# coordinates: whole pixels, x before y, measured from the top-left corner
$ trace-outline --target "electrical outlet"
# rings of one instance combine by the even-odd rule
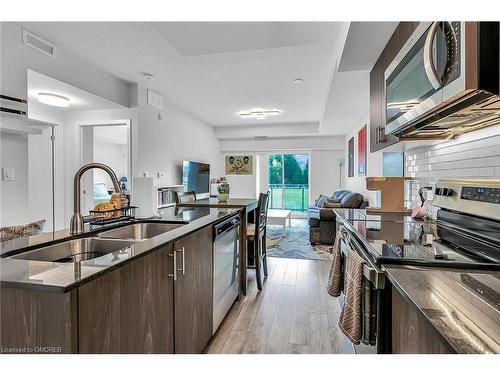
[[[5,181],[14,181],[14,168],[8,168],[4,167],[3,169],[2,167],[2,179]]]

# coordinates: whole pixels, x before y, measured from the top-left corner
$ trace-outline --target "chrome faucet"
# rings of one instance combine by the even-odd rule
[[[82,176],[87,170],[92,169],[101,169],[108,173],[110,177],[113,184],[115,193],[122,193],[119,182],[115,173],[110,167],[102,163],[89,163],[82,166],[76,173],[74,177],[74,212],[70,224],[70,230],[71,234],[81,234],[84,230],[84,219],[81,213],[80,190],[81,186],[80,181]]]

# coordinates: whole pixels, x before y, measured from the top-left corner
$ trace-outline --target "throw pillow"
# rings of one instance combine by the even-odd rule
[[[324,203],[323,208],[338,208],[342,207],[341,203],[339,202],[328,202],[328,201]]]
[[[328,198],[329,197],[322,195],[321,194],[317,201],[316,205],[321,208],[322,208],[325,202],[326,202]]]

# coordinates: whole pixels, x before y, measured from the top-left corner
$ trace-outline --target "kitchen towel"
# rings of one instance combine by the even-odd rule
[[[342,255],[341,248],[340,244],[343,237],[343,233],[338,230],[332,251],[332,255],[333,257],[329,274],[327,285],[327,291],[331,296],[338,297],[341,292],[342,270]]]
[[[353,250],[349,249],[347,257],[347,262],[345,276],[345,299],[339,319],[339,326],[343,333],[355,344],[359,344],[360,342],[362,330],[361,328],[362,312],[361,300],[362,296],[362,285],[364,260]]]

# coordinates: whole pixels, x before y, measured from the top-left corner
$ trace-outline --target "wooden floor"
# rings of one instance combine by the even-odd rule
[[[311,354],[334,353],[351,353],[352,347],[348,345],[337,325],[340,309],[337,298],[330,297],[325,289],[330,263],[325,261],[277,258],[268,257],[269,274],[262,292],[257,292],[254,272],[250,271],[248,292],[246,297],[235,303],[212,340],[205,349],[206,353],[252,353]]]

